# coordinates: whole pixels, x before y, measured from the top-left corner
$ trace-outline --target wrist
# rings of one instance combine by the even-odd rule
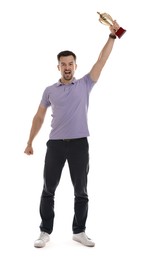
[[[110,33],[109,36],[111,39],[116,39],[116,35],[112,33]]]
[[[32,146],[32,143],[31,142],[27,142],[27,146]]]

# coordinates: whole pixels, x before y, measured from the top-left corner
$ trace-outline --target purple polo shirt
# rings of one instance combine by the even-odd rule
[[[71,84],[62,84],[60,81],[46,88],[43,93],[42,99],[40,105],[47,107],[51,106],[52,110],[52,117],[51,126],[52,128],[48,139],[66,139],[86,137],[89,136],[89,132],[87,118],[87,114],[89,102],[89,95],[92,88],[96,82],[92,81],[88,73],[87,75],[77,80],[74,78]]]

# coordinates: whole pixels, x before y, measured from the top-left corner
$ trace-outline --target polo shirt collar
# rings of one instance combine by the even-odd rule
[[[62,83],[60,80],[55,84],[58,86],[66,85],[68,84],[66,84]],[[75,80],[77,79],[73,78],[72,82],[69,84],[68,85],[70,85],[75,83],[77,81]]]

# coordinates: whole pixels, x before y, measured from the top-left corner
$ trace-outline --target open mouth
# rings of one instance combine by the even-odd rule
[[[65,71],[65,73],[64,71],[65,75],[71,75],[71,71]]]

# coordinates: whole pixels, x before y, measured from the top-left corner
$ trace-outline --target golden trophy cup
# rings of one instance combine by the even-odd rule
[[[103,24],[109,26],[113,25],[113,20],[111,16],[107,13],[102,13],[96,12],[98,13],[100,17],[99,16],[99,21]],[[119,38],[121,38],[126,31],[126,30],[121,27],[115,32],[115,35]]]

